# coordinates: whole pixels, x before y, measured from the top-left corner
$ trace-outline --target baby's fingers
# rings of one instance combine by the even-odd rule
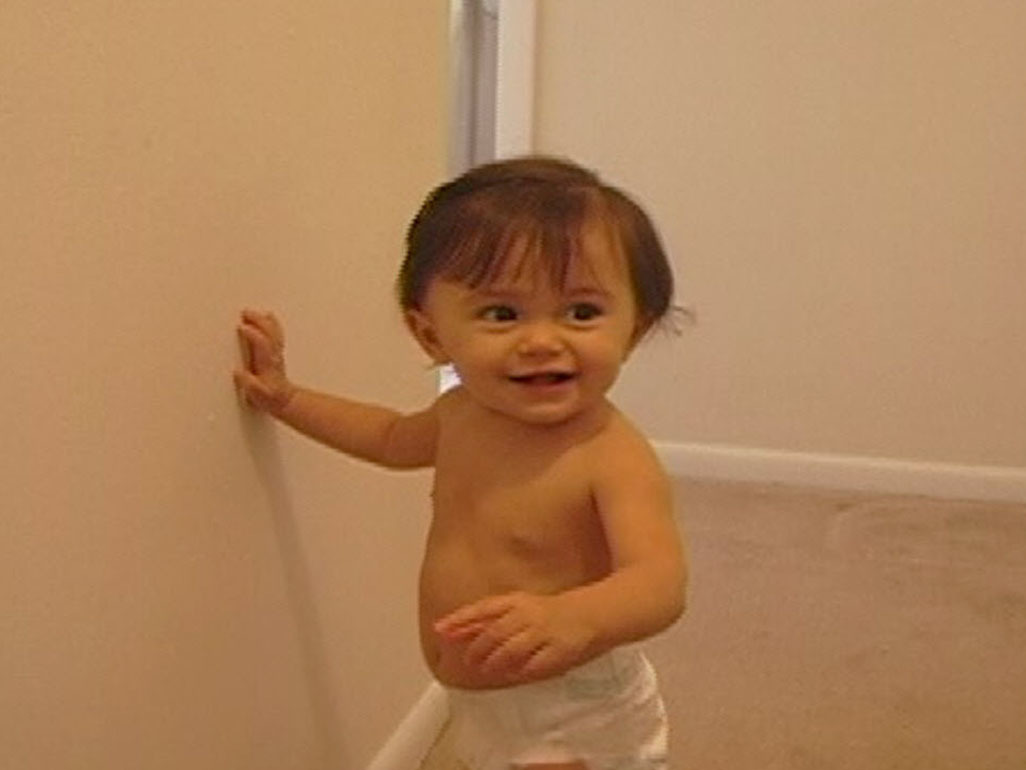
[[[507,613],[512,606],[507,596],[492,596],[461,607],[435,622],[434,628],[437,633],[451,637],[464,637],[476,633],[496,619]]]
[[[579,663],[579,662],[561,654],[554,646],[541,646],[530,654],[526,659],[520,670],[521,676],[528,681],[546,678],[563,673]]]
[[[452,641],[464,641],[474,638],[487,628],[489,624],[485,622],[473,622],[456,625],[435,626],[437,633]]]
[[[267,336],[275,344],[280,347],[284,345],[284,334],[282,325],[273,312],[260,310],[244,309],[241,314],[243,324],[254,327]]]
[[[253,373],[258,374],[268,369],[282,369],[284,364],[281,346],[261,328],[244,322],[237,327],[237,331],[243,351],[243,358],[247,369]]]
[[[477,665],[482,672],[490,674],[499,673],[504,673],[512,677],[522,674],[532,658],[538,651],[541,646],[535,637],[529,631],[524,631],[507,639],[494,646],[483,655],[467,655],[467,662],[471,665]]]

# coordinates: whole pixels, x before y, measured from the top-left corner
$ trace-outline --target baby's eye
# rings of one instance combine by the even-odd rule
[[[585,322],[594,320],[603,314],[603,309],[594,303],[586,302],[574,303],[569,309],[568,314],[571,319],[576,322]]]
[[[507,305],[493,305],[480,310],[479,317],[486,321],[500,323],[515,321],[517,318],[517,313],[515,309]]]

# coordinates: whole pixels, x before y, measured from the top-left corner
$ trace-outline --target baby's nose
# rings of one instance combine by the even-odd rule
[[[556,353],[562,350],[563,344],[559,331],[554,324],[546,322],[541,322],[526,325],[523,329],[517,348],[520,353],[526,355],[538,355]]]

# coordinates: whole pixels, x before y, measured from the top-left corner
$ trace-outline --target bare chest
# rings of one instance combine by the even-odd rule
[[[578,446],[542,445],[531,446],[479,436],[444,442],[440,445],[436,465],[434,499],[436,535],[463,542],[479,556],[491,555],[500,560],[510,558],[555,566],[565,560],[573,561],[587,554],[590,562],[603,549],[604,539],[592,495],[593,468],[588,453]]]

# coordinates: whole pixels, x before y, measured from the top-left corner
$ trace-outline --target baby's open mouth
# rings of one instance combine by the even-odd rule
[[[566,382],[574,378],[575,374],[566,372],[539,372],[530,374],[509,376],[512,381],[520,384],[533,385],[551,385]]]

